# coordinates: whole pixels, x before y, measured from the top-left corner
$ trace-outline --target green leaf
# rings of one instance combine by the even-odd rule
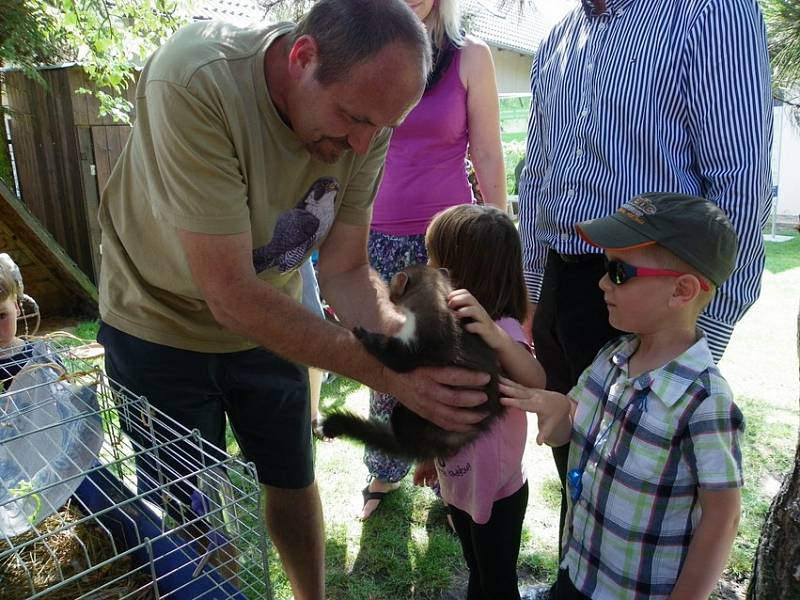
[[[114,40],[109,38],[99,37],[94,40],[94,47],[98,54],[101,54],[107,52],[114,42]]]
[[[105,113],[125,122],[130,108],[125,98],[128,87],[134,80],[134,61],[139,62],[153,52],[165,39],[188,20],[190,0],[116,0],[112,3],[105,0],[16,0],[11,2],[0,2],[0,65],[15,65],[44,85],[44,80],[36,70],[40,65],[76,61],[81,63],[93,88],[105,90],[115,102],[105,104],[97,92],[85,90],[80,93],[94,93]]]

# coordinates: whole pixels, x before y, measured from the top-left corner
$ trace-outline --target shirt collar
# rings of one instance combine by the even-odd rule
[[[699,339],[684,352],[660,368],[643,373],[634,379],[633,384],[634,389],[638,390],[651,389],[651,395],[656,395],[668,407],[673,405],[684,395],[686,391],[699,376],[715,364],[705,334],[699,329]],[[629,360],[638,347],[638,336],[632,335],[624,338],[622,342],[609,357],[610,362],[621,370],[627,378]],[[658,381],[662,382],[669,381],[668,385],[657,385],[658,391],[652,389],[653,383]]]
[[[600,14],[608,14],[616,16],[621,16],[625,11],[635,0],[606,0],[606,8],[605,12],[598,14],[595,13],[594,3],[593,0],[581,0],[581,3],[586,16],[589,18],[600,16]]]

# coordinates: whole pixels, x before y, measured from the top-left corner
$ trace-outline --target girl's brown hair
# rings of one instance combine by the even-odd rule
[[[429,258],[434,265],[448,269],[452,283],[457,288],[465,288],[476,298],[492,318],[513,317],[522,322],[527,315],[527,296],[522,271],[522,255],[520,238],[515,226],[507,214],[496,208],[483,205],[458,205],[442,211],[435,216],[426,233],[426,245]]]

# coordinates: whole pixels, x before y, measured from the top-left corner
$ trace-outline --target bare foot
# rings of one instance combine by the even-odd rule
[[[378,479],[373,479],[367,487],[362,490],[362,494],[364,501],[361,517],[362,521],[368,519],[375,511],[386,494],[400,487],[400,482],[391,483]]]

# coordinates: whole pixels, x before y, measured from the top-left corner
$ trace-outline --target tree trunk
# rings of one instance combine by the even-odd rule
[[[754,563],[752,575],[747,594],[748,600],[796,600],[800,598],[800,441],[799,439],[793,470],[785,479],[780,490],[773,501],[762,531]],[[798,327],[797,350],[800,357],[800,310],[798,316]]]

